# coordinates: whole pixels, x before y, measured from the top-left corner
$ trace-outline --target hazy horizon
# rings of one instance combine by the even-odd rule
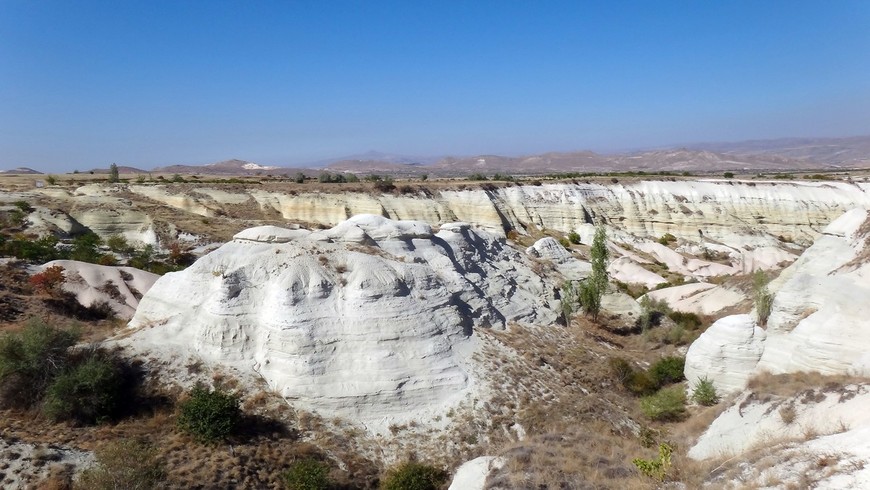
[[[870,32],[870,5],[866,2],[731,2],[719,4],[624,2],[615,5],[572,2],[528,4],[441,2],[427,6],[402,2],[311,2],[242,4],[231,2],[77,2],[8,0],[0,3],[0,169],[27,166],[51,173],[104,168],[111,163],[143,168],[180,164],[204,164],[236,157],[266,165],[293,166],[372,150],[412,156],[518,155],[589,150],[605,153],[696,144],[796,137],[845,137],[870,134]]]

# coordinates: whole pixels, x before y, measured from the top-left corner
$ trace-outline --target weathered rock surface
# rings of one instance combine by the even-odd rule
[[[577,259],[556,240],[550,237],[545,237],[535,242],[531,247],[527,248],[526,253],[533,257],[551,261],[555,267],[562,275],[566,280],[579,280],[588,276],[591,272],[591,263]]]
[[[779,278],[769,286],[775,295],[767,327],[767,341],[757,369],[777,373],[801,371],[814,371],[826,374],[845,374],[870,375],[870,338],[867,321],[870,316],[870,265],[867,244],[870,227],[867,210],[855,208],[826,227],[821,237],[793,264],[784,270]]]
[[[117,317],[125,319],[130,319],[138,306],[139,300],[151,287],[159,276],[155,274],[130,267],[106,266],[70,260],[57,260],[46,263],[38,269],[42,270],[54,266],[63,267],[65,280],[62,286],[64,290],[75,294],[77,300],[82,306],[91,307],[100,302],[105,302],[111,307]]]
[[[503,458],[488,456],[481,456],[464,463],[458,468],[448,489],[449,490],[482,490],[485,488],[486,478],[493,469],[497,469],[504,465]]]
[[[718,393],[723,394],[733,393],[742,390],[755,370],[764,349],[765,331],[756,325],[752,317],[744,314],[725,317],[718,320],[711,326],[690,346],[686,355],[685,369],[684,374],[692,387],[703,377],[712,381]]]
[[[727,308],[735,306],[747,299],[742,292],[707,283],[699,282],[670,287],[664,289],[652,291],[646,294],[650,299],[664,301],[674,310],[685,312],[690,312],[702,315],[712,315]]]
[[[297,405],[378,425],[379,421],[414,418],[428,410],[442,414],[444,406],[460,401],[475,387],[466,365],[476,343],[474,328],[502,327],[508,322],[554,322],[554,293],[532,269],[532,261],[506,245],[503,240],[462,223],[444,224],[437,234],[425,222],[389,220],[380,216],[360,215],[325,231],[280,230],[273,227],[249,229],[182,272],[170,273],[159,279],[141,301],[129,327],[141,329],[125,341],[133,348],[161,355],[171,351],[191,354],[207,362],[232,366],[242,372],[259,373],[273,389]]]

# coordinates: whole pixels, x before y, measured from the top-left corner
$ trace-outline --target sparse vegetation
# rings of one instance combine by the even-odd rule
[[[763,270],[757,270],[753,276],[753,294],[755,305],[757,318],[760,325],[766,325],[768,319],[770,315],[774,296],[768,289],[769,278]]]
[[[571,231],[567,236],[568,241],[572,244],[580,244],[581,242],[581,238],[579,234],[575,231]]]
[[[110,442],[96,451],[97,463],[95,467],[85,470],[75,483],[75,490],[117,490],[121,489],[138,490],[147,490],[159,488],[165,479],[165,465],[159,458],[157,449],[153,445],[141,440],[127,439]]]

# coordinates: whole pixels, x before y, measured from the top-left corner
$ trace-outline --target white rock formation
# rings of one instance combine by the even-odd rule
[[[870,315],[870,252],[867,248],[869,227],[867,210],[855,209],[845,214],[829,225],[818,240],[794,263],[783,271],[780,277],[769,286],[775,295],[767,327],[767,342],[757,369],[777,373],[801,371],[815,371],[827,374],[847,374],[870,375],[870,338],[867,321]]]
[[[568,280],[579,280],[588,276],[591,272],[591,263],[577,259],[556,240],[550,236],[537,240],[531,247],[526,248],[526,253],[533,257],[551,261],[564,278]]]
[[[751,393],[743,394],[724,412],[717,418],[687,454],[694,459],[705,459],[713,457],[728,457],[743,453],[752,448],[767,447],[788,440],[804,440],[823,435],[853,430],[864,430],[870,428],[870,389],[866,386],[849,385],[842,390],[827,390],[820,388],[788,398],[778,397],[761,398]],[[779,412],[784,409],[790,411],[789,415],[784,416]],[[837,449],[848,449],[844,446]]]
[[[631,258],[626,256],[613,259],[608,266],[608,272],[611,279],[627,283],[636,283],[645,285],[648,288],[653,288],[659,284],[667,282],[665,278],[660,275],[646,269]]]
[[[487,476],[495,469],[501,468],[504,464],[504,459],[499,457],[487,456],[481,456],[464,463],[458,468],[450,485],[448,490],[484,490]]]
[[[746,300],[746,296],[741,292],[708,283],[699,282],[675,286],[649,292],[645,295],[654,300],[664,301],[674,310],[685,312],[690,312],[703,315],[712,315],[726,308],[732,307]]]
[[[503,326],[508,322],[554,322],[553,291],[532,269],[532,261],[493,236],[463,224],[445,224],[437,234],[424,222],[394,221],[375,215],[361,215],[323,231],[284,230],[268,227],[250,229],[181,272],[169,273],[158,280],[141,302],[129,326],[139,330],[124,342],[132,348],[159,356],[192,355],[210,363],[230,366],[243,372],[260,374],[272,388],[296,405],[325,413],[356,418],[372,427],[384,425],[387,419],[402,420],[443,412],[444,407],[459,401],[471,392],[475,383],[467,368],[468,358],[475,346],[474,328]]]
[[[117,317],[125,319],[130,319],[138,306],[140,298],[147,293],[159,276],[155,274],[130,267],[106,266],[70,260],[57,260],[46,263],[37,269],[41,271],[51,266],[61,266],[64,270],[64,282],[62,286],[64,290],[75,294],[78,302],[85,307],[90,307],[101,301],[109,304]]]
[[[755,370],[764,349],[765,331],[756,325],[752,317],[744,314],[725,317],[718,320],[711,326],[689,347],[686,357],[684,374],[692,387],[702,378],[706,378],[713,382],[719,394],[733,393],[742,390]]]

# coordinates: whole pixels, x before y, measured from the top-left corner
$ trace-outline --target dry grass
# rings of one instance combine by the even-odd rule
[[[776,375],[764,372],[750,379],[747,389],[761,395],[771,395],[785,397],[792,397],[802,393],[807,397],[817,398],[818,396],[833,392],[842,392],[847,385],[865,385],[870,383],[870,378],[844,375],[829,375],[813,372],[801,372]],[[821,387],[821,391],[814,390]],[[814,401],[808,398],[807,402]]]

